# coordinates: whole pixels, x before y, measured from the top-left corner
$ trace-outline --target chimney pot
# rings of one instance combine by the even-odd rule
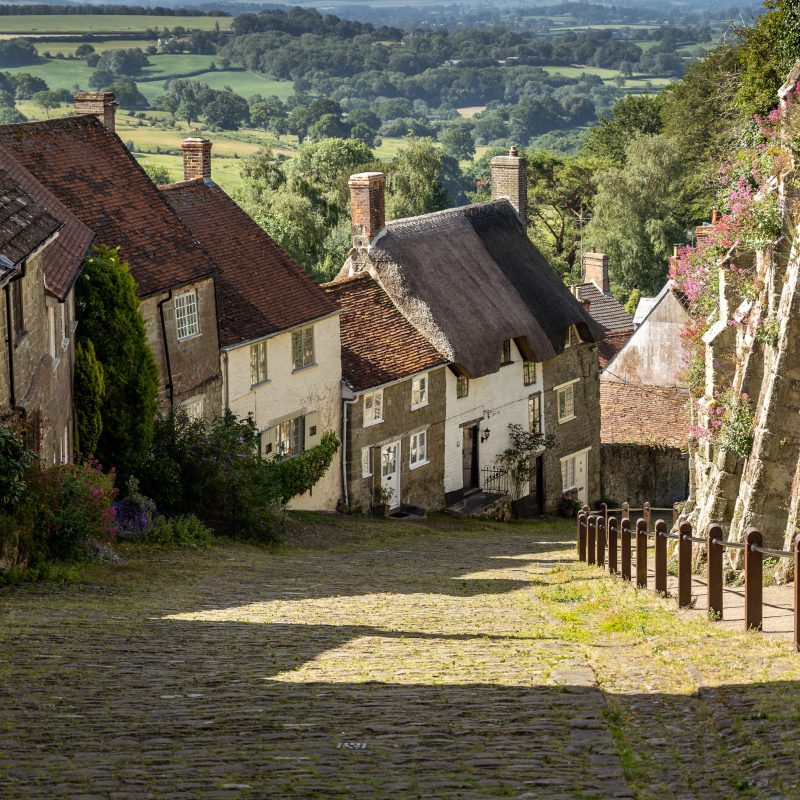
[[[719,213],[717,209],[713,209],[712,211],[711,220],[711,224],[713,225],[717,224],[717,223],[719,219]]]
[[[492,200],[506,198],[515,208],[526,225],[527,223],[527,161],[524,157],[519,156],[517,147],[511,147],[508,156],[495,156],[491,161],[491,194]]]
[[[184,172],[184,180],[211,178],[211,155],[212,141],[198,136],[193,136],[185,139],[181,146],[183,154]]]
[[[679,255],[680,245],[676,244],[674,244],[673,249],[673,257],[678,259]]]
[[[609,262],[609,257],[607,254],[597,253],[593,250],[584,254],[582,261],[583,271],[583,280],[587,283],[592,282],[602,293],[609,293],[610,287],[608,270]]]
[[[118,105],[114,92],[78,92],[74,97],[76,115],[94,115],[113,132],[115,128],[115,113]]]
[[[348,182],[351,199],[352,242],[354,247],[367,247],[372,240],[385,226],[385,174],[380,172],[366,172],[351,175]]]

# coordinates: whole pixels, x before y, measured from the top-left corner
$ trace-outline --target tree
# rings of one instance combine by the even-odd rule
[[[585,234],[585,239],[609,256],[611,285],[615,296],[624,300],[637,287],[642,293],[654,295],[663,287],[667,273],[667,259],[671,255],[674,244],[682,241],[686,227],[684,199],[682,195],[682,182],[685,170],[680,151],[664,136],[642,135],[633,140],[625,150],[625,166],[612,168],[598,174],[593,219]]]
[[[186,93],[178,103],[174,111],[177,118],[186,120],[187,124],[191,126],[192,120],[197,120],[202,110],[202,106],[193,93]]]
[[[442,131],[439,140],[445,152],[459,160],[467,160],[473,157],[475,153],[475,140],[471,130],[471,126],[460,124],[455,124],[447,127]]]
[[[172,178],[167,168],[160,165],[144,165],[143,169],[154,184],[161,186],[168,184],[172,182]]]
[[[32,99],[40,107],[44,110],[48,119],[49,119],[49,111],[59,107],[61,102],[61,96],[59,92],[49,91],[36,92]]]
[[[410,137],[399,150],[395,159],[388,170],[387,181],[387,216],[392,219],[419,215],[448,208],[449,198],[444,183],[444,156],[440,147],[429,138],[420,139]]]
[[[77,58],[84,59],[91,54],[95,52],[95,48],[90,44],[86,43],[82,43],[77,47],[75,51],[75,55]]]
[[[74,399],[76,411],[79,449],[86,457],[95,453],[103,428],[102,411],[105,389],[104,375],[102,365],[98,362],[92,340],[76,342],[75,353],[74,380]]]
[[[586,153],[598,159],[601,163],[623,165],[625,157],[626,146],[637,134],[659,134],[664,126],[661,119],[659,99],[655,96],[645,95],[628,95],[614,105],[610,118],[601,119],[598,125],[590,131],[585,144]]]
[[[249,122],[249,107],[246,100],[228,89],[217,93],[214,99],[205,108],[205,117],[208,125],[224,130],[236,130]]]
[[[103,90],[114,93],[119,104],[127,109],[143,109],[148,107],[148,102],[144,95],[140,92],[135,81],[131,78],[127,77],[119,77]]]
[[[76,287],[77,316],[82,321],[78,331],[78,340],[85,348],[90,341],[104,373],[105,390],[102,408],[102,429],[95,452],[102,464],[116,466],[124,479],[146,455],[151,444],[159,383],[158,368],[146,340],[144,320],[140,312],[135,283],[127,264],[120,260],[118,250],[99,244],[88,259]]]

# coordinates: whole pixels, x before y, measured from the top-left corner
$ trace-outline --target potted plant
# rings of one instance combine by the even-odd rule
[[[376,516],[388,516],[389,510],[394,493],[393,489],[380,485],[374,487],[373,500],[373,514]]]

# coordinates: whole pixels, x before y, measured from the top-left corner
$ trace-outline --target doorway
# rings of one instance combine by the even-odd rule
[[[390,493],[390,499],[388,502],[389,508],[396,508],[400,506],[400,442],[398,441],[381,447],[381,484],[382,488]]]
[[[479,427],[476,423],[463,428],[462,467],[463,465],[463,489],[465,493],[478,489],[480,486],[479,463],[479,440],[478,435]]]

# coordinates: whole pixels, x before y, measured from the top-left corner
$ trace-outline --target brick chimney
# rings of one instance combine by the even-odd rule
[[[114,92],[78,92],[74,97],[76,115],[94,115],[112,131],[115,131],[115,115],[118,104]]]
[[[193,136],[185,139],[182,143],[181,148],[183,153],[184,175],[184,180],[190,180],[211,177],[211,155],[212,141],[198,136]]]
[[[507,156],[496,156],[491,159],[491,196],[493,200],[503,198],[508,199],[518,212],[521,218],[527,223],[527,162],[525,158],[520,156],[516,147],[512,147]]]
[[[609,256],[605,254],[595,252],[593,248],[593,250],[584,254],[582,262],[583,270],[583,280],[587,283],[589,282],[594,283],[597,288],[604,293],[610,292],[608,267],[609,265]]]
[[[348,184],[350,189],[351,201],[352,236],[353,247],[366,247],[371,241],[383,228],[385,224],[385,175],[380,172],[365,172],[351,175]]]

